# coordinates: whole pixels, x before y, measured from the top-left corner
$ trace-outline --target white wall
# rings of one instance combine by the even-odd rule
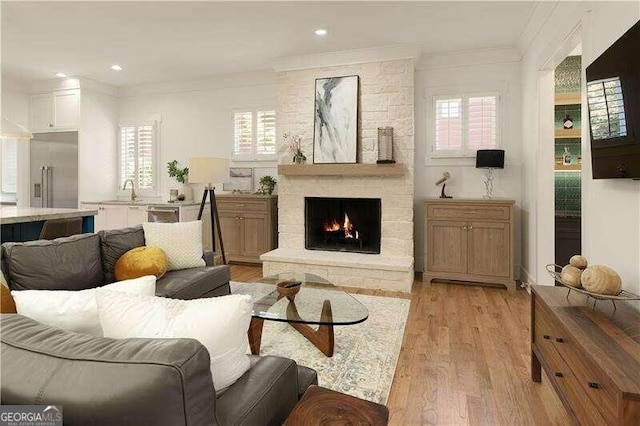
[[[175,159],[185,168],[188,164],[189,157],[200,156],[210,156],[231,158],[233,146],[232,109],[251,107],[276,107],[276,75],[271,72],[264,72],[208,79],[190,82],[129,88],[121,91],[119,103],[119,123],[133,123],[151,119],[160,119],[160,196],[163,200],[168,198],[169,189],[181,186],[166,174],[166,163]],[[262,168],[256,173],[277,175],[275,160],[270,162],[235,162],[232,166]],[[199,191],[196,189],[194,196],[199,198]]]
[[[552,280],[544,274],[545,263],[553,263],[553,226],[548,225],[553,223],[553,149],[549,148],[554,140],[548,137],[553,125],[547,110],[554,108],[548,94],[553,81],[548,75],[571,49],[571,35],[579,26],[578,41],[582,43],[583,68],[588,65],[640,18],[640,2],[602,2],[560,3],[556,7],[527,50],[522,63],[522,123],[524,192],[523,207],[523,267],[527,273],[526,279],[533,283],[552,284]],[[592,180],[591,175],[590,149],[587,129],[583,127],[582,220],[583,252],[591,262],[609,265],[622,276],[624,289],[638,293],[640,288],[640,183],[626,180]]]
[[[83,84],[81,92],[81,121],[78,145],[78,199],[80,204],[85,201],[113,199],[115,194],[114,189],[117,185],[117,141],[118,101],[113,92],[100,86],[89,84]]]
[[[1,114],[11,121],[28,128],[29,122],[29,96],[27,92],[27,88],[19,82],[4,78],[2,80],[2,103]],[[18,189],[17,196],[5,194],[0,194],[0,201],[16,202],[21,206],[29,206],[29,180],[28,167],[23,166],[29,164],[29,145],[27,141],[19,141],[18,148],[18,179],[17,183]]]
[[[456,198],[481,198],[484,193],[484,171],[475,169],[475,158],[459,159],[433,159],[428,156],[433,140],[432,129],[427,117],[430,110],[431,96],[436,95],[466,92],[501,91],[502,122],[500,123],[501,137],[501,148],[505,150],[506,159],[504,170],[495,171],[494,190],[494,197],[515,199],[518,209],[522,198],[521,159],[521,135],[520,70],[519,63],[510,56],[503,62],[504,54],[491,59],[497,63],[478,63],[475,54],[471,53],[466,55],[457,55],[454,62],[451,56],[442,58],[448,62],[440,66],[437,59],[431,59],[428,68],[416,71],[415,98],[416,149],[415,182],[415,250],[416,270],[423,271],[424,264],[424,199],[430,197],[439,197],[441,188],[434,185],[435,181],[439,179],[444,171],[450,172],[452,177],[447,183],[446,192]],[[520,227],[516,226],[516,266],[520,261]]]

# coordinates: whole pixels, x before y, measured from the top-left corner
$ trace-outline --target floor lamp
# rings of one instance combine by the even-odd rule
[[[227,159],[207,157],[197,157],[189,159],[189,173],[188,175],[189,183],[199,183],[205,185],[202,199],[197,219],[201,221],[208,195],[210,199],[212,248],[215,254],[216,249],[215,234],[214,228],[217,228],[217,233],[219,240],[223,263],[227,264],[219,217],[215,195],[215,188],[212,183],[222,183],[228,181],[229,173],[229,164]]]

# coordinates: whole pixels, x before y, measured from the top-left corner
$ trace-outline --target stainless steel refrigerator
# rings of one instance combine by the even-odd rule
[[[31,207],[78,208],[78,132],[57,132],[55,133],[36,133],[30,143],[30,177]]]

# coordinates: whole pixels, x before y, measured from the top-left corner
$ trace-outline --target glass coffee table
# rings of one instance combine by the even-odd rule
[[[233,292],[253,295],[254,300],[252,318],[248,334],[252,354],[258,355],[260,351],[263,324],[265,320],[287,322],[328,357],[333,356],[334,346],[334,326],[343,326],[361,323],[368,318],[368,311],[366,307],[349,294],[339,289],[332,283],[316,275],[305,273],[282,273],[262,278],[252,283],[241,285],[239,290]],[[292,301],[282,295],[275,289],[278,282],[301,282],[300,289]],[[310,325],[318,325],[317,329],[310,327]]]

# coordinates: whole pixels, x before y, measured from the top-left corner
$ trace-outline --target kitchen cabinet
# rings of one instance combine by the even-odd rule
[[[147,206],[138,206],[130,205],[126,207],[126,226],[131,227],[139,225],[147,221]]]
[[[30,131],[38,133],[49,132],[78,130],[80,123],[80,89],[71,89],[69,90],[61,90],[46,94],[40,94],[31,96],[30,105],[31,109]]]
[[[220,223],[227,259],[232,262],[249,263],[260,263],[260,255],[277,248],[277,196],[236,195],[221,195],[216,197],[217,201]]]
[[[124,205],[95,204],[85,203],[82,205],[86,208],[98,209],[98,213],[94,219],[94,232],[98,232],[102,230],[117,229],[126,227],[127,221],[127,211]]]
[[[434,199],[425,202],[425,268],[423,279],[427,283],[434,279],[456,280],[468,282],[494,283],[505,285],[510,291],[515,290],[513,245],[514,241],[514,200],[464,200]]]

